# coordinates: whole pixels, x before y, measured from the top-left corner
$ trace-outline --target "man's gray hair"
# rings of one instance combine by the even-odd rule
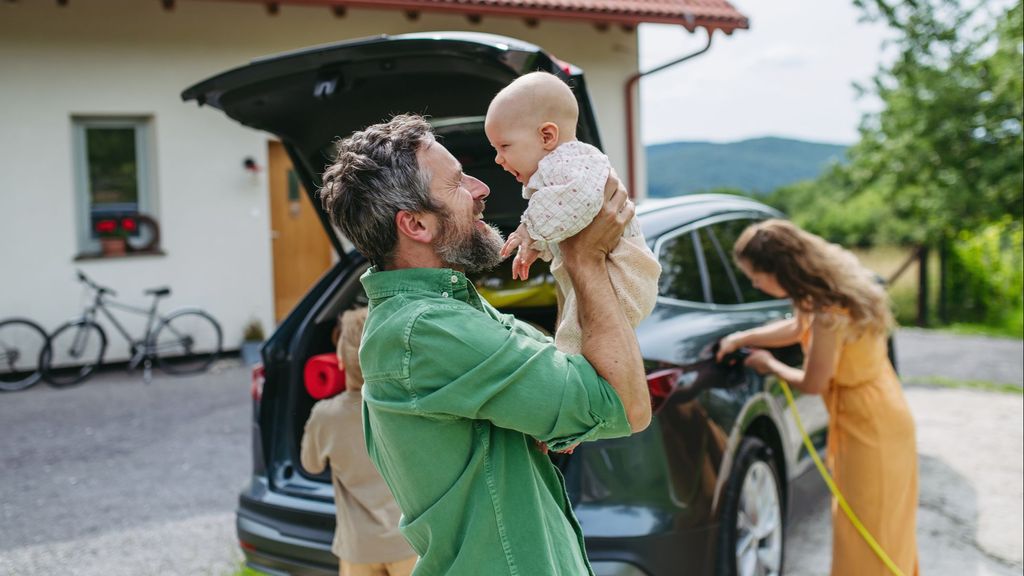
[[[403,210],[416,213],[443,213],[443,206],[430,196],[430,175],[418,165],[417,152],[434,139],[431,127],[423,117],[416,115],[397,115],[388,122],[370,126],[338,142],[336,159],[323,174],[320,195],[323,208],[329,214],[331,222],[341,230],[370,261],[383,270],[391,266],[398,239],[395,220],[397,213]]]

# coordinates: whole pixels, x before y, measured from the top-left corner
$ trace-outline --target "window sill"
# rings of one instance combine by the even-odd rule
[[[156,249],[141,251],[130,251],[123,254],[115,255],[110,255],[99,253],[83,253],[76,256],[73,260],[77,262],[82,261],[116,260],[143,257],[157,256],[161,257],[167,254],[161,249]]]

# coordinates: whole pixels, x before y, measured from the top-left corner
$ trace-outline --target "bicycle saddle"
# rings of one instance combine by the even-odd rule
[[[147,295],[153,295],[159,297],[167,296],[171,294],[171,289],[168,287],[158,287],[145,290],[144,293]]]

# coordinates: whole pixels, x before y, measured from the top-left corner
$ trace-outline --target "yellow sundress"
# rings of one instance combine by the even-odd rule
[[[830,416],[827,461],[838,487],[860,520],[905,576],[918,576],[919,568],[916,535],[916,515],[918,504],[918,469],[915,426],[899,380],[888,357],[885,335],[869,333],[857,338],[847,339],[849,332],[842,317],[837,323],[840,343],[834,375],[823,397]],[[832,576],[883,576],[891,573],[868,545],[833,499],[832,505],[833,541]],[[804,317],[801,342],[806,355],[811,339],[811,319]],[[844,311],[828,311],[843,317]]]

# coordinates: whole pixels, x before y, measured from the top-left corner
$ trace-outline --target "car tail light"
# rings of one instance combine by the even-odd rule
[[[257,549],[255,545],[246,541],[242,540],[239,541],[240,546],[243,550],[252,551],[256,551]]]
[[[258,402],[261,400],[265,378],[265,368],[262,363],[258,363],[253,366],[251,376],[251,388],[250,390],[253,401]]]
[[[670,368],[668,369],[657,370],[647,374],[647,382],[651,399],[652,411],[657,411],[660,407],[678,386],[683,372],[681,368]]]

